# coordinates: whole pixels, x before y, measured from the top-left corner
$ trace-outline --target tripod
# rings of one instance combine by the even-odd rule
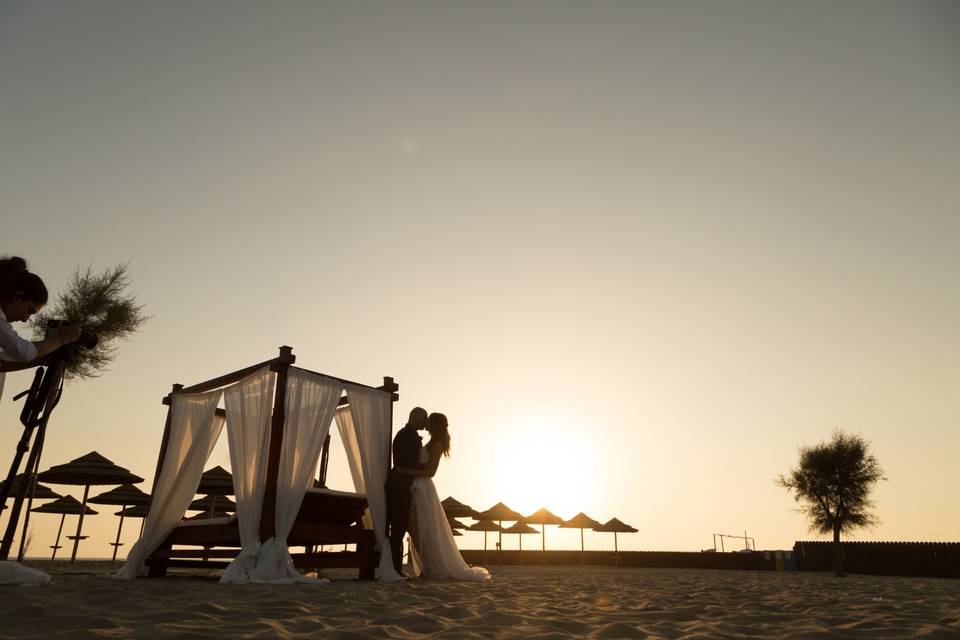
[[[29,510],[32,501],[44,440],[46,428],[50,415],[59,402],[62,392],[67,353],[56,352],[44,367],[38,367],[31,388],[15,396],[16,400],[26,395],[25,403],[19,419],[23,425],[23,433],[21,437],[5,483],[0,493],[0,511],[5,504],[25,453],[30,451],[24,475],[24,481],[19,484],[14,499],[0,549],[0,561],[8,559],[24,500],[28,498],[28,510],[25,517],[24,532],[29,518]],[[20,556],[22,556],[24,545],[21,539]]]

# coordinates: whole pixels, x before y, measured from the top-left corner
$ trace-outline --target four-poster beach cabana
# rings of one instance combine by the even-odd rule
[[[399,387],[387,376],[379,387],[370,386],[296,367],[292,348],[284,346],[276,358],[188,387],[176,384],[164,401],[169,407],[157,464],[152,503],[141,539],[134,547],[119,577],[130,578],[146,573],[152,577],[164,576],[168,567],[226,568],[222,582],[303,580],[293,568],[359,568],[360,578],[372,578],[377,567],[384,571],[390,545],[383,544],[386,524],[385,480],[390,466],[393,403]],[[182,518],[198,486],[204,463],[225,425],[228,435],[237,512],[233,517],[184,522]],[[343,441],[356,493],[314,487],[316,467],[329,443],[328,431],[334,420]],[[310,552],[315,545],[354,545],[354,551]],[[305,547],[305,553],[289,554],[289,547]],[[218,406],[222,397],[226,408]]]

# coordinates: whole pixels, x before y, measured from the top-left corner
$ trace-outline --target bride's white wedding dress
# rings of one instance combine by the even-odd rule
[[[416,477],[412,485],[412,503],[415,515],[418,538],[416,542],[416,549],[411,543],[411,556],[414,561],[414,568],[419,570],[420,574],[427,578],[472,581],[481,581],[490,579],[490,572],[485,568],[468,566],[463,559],[457,546],[439,498],[432,477]]]

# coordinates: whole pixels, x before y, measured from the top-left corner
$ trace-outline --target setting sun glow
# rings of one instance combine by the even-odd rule
[[[544,507],[561,517],[568,518],[587,508],[596,492],[596,465],[602,461],[591,448],[590,443],[572,428],[543,421],[516,424],[510,444],[492,465],[493,475],[491,482],[496,488],[491,494],[498,496],[511,508],[525,515]]]

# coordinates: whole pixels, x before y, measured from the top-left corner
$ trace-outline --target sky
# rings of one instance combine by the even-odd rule
[[[171,383],[192,384],[272,357],[289,344],[303,367],[370,384],[392,375],[401,386],[394,427],[414,405],[449,415],[453,449],[435,478],[439,493],[483,510],[500,501],[526,514],[543,506],[563,517],[620,518],[640,531],[619,537],[620,549],[697,550],[713,546],[712,533],[748,534],[760,549],[781,549],[813,537],[792,499],[774,480],[796,464],[798,447],[826,440],[837,427],[865,436],[887,474],[874,493],[880,524],[853,537],[864,540],[959,540],[957,455],[960,444],[960,251],[960,6],[952,2],[365,2],[35,2],[0,1],[0,213],[6,233],[0,252],[24,256],[56,296],[74,269],[128,263],[133,290],[152,318],[99,379],[71,382],[50,421],[42,469],[94,451],[152,481]],[[30,374],[9,374],[0,408],[0,468],[7,469],[20,431],[13,395],[30,384]],[[117,523],[109,507],[87,519],[80,557],[108,557]],[[57,517],[35,514],[29,555],[45,555],[56,533]],[[350,489],[345,457],[334,445],[329,485]],[[577,548],[579,534],[550,528],[548,547]],[[587,548],[612,548],[611,535],[586,532]],[[230,463],[224,436],[207,466]],[[476,533],[458,539],[465,549],[484,544]],[[126,552],[138,527],[125,525]]]

